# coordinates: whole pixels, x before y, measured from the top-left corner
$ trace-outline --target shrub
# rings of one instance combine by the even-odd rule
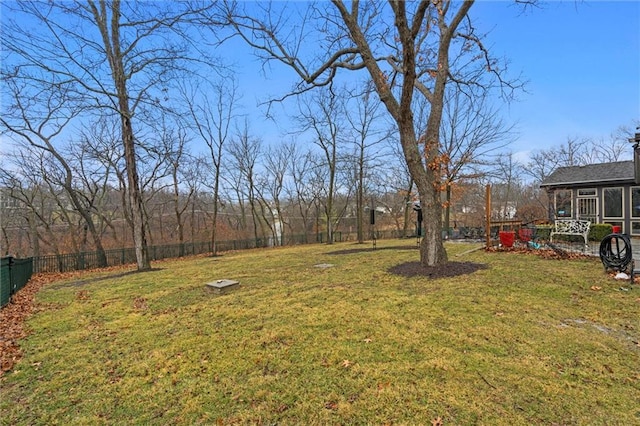
[[[606,236],[612,233],[613,227],[609,224],[592,224],[589,232],[588,239],[592,241],[600,241]]]
[[[553,229],[553,225],[537,225],[536,228],[535,233],[535,237],[539,239],[545,240],[549,240],[551,230]]]

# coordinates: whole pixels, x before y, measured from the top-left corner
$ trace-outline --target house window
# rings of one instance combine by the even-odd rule
[[[640,235],[640,221],[631,221],[631,234],[634,235]]]
[[[605,188],[603,192],[604,194],[604,218],[623,218],[623,192],[622,188]]]
[[[555,191],[555,211],[556,217],[561,218],[572,217],[572,190],[566,189],[568,190],[559,190]]]
[[[631,190],[631,217],[636,218],[640,218],[640,187],[632,187]]]
[[[596,196],[596,189],[592,188],[593,189],[579,189],[578,192],[578,197],[592,197]]]

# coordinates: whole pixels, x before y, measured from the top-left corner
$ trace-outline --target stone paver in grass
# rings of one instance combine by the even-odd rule
[[[228,279],[221,279],[219,280],[210,282],[206,284],[207,288],[211,289],[218,293],[222,293],[233,289],[239,287],[239,281]]]

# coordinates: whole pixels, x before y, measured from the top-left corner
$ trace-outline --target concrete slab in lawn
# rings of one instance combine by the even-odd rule
[[[227,279],[220,279],[222,280],[213,281],[206,284],[207,288],[211,289],[218,293],[222,293],[233,289],[239,287],[239,281]]]

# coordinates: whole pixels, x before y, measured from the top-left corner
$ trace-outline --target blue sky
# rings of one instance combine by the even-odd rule
[[[621,125],[631,126],[636,120],[640,120],[640,1],[552,1],[524,12],[511,1],[494,1],[480,0],[471,8],[471,15],[480,33],[487,33],[485,43],[494,55],[508,59],[510,74],[515,77],[520,74],[528,82],[525,92],[519,94],[519,100],[501,108],[508,121],[516,123],[519,136],[509,149],[524,159],[531,150],[545,149],[565,142],[569,137],[606,138]],[[279,95],[288,89],[295,76],[283,66],[275,66],[265,77],[259,72],[260,64],[251,56],[240,57],[240,52],[250,52],[235,44],[232,50],[241,66],[239,76],[244,93],[243,105],[251,110],[257,99],[265,99],[270,95]],[[276,138],[277,129],[254,115],[251,120],[255,127],[260,129],[265,139]],[[282,116],[281,124],[286,125]]]
[[[569,137],[607,138],[619,125],[631,125],[640,118],[640,1],[551,2],[538,9],[534,9],[523,15],[520,11],[504,2],[481,1],[472,8],[480,26],[491,30],[488,39],[494,53],[509,57],[511,71],[521,71],[528,81],[527,92],[520,95],[520,102],[511,104],[505,111],[511,119],[519,123],[520,137],[511,147],[514,152],[545,148],[562,143]]]
[[[471,16],[479,32],[488,32],[485,42],[493,55],[509,59],[511,76],[522,75],[528,82],[525,92],[519,94],[519,101],[502,107],[502,113],[509,122],[517,123],[518,136],[510,147],[511,151],[518,154],[518,158],[526,158],[528,152],[561,144],[571,137],[605,139],[621,125],[630,126],[640,119],[640,0],[620,1],[555,1],[544,3],[538,8],[531,8],[525,13],[510,0],[478,0],[471,10]],[[219,54],[238,65],[238,76],[243,97],[242,102],[253,132],[260,135],[267,144],[291,137],[281,135],[286,131],[291,131],[290,123],[283,111],[293,112],[292,104],[276,105],[273,112],[278,113],[279,126],[266,120],[262,109],[256,107],[257,102],[273,97],[279,97],[288,91],[297,77],[291,70],[278,64],[263,74],[260,63],[239,39],[220,48]]]

